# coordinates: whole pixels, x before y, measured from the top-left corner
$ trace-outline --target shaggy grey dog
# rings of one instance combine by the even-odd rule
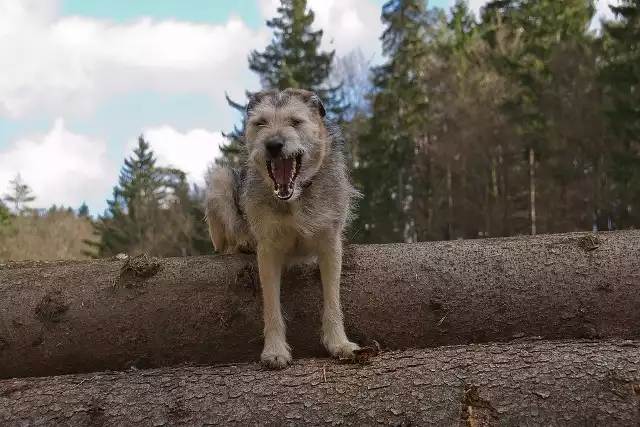
[[[245,147],[248,159],[244,166],[238,169],[222,166],[211,167],[207,177],[206,217],[213,245],[219,253],[256,252],[263,299],[264,343],[261,360],[268,368],[285,368],[291,361],[291,350],[287,342],[280,302],[280,282],[283,268],[298,263],[318,262],[323,290],[322,342],[333,357],[352,357],[359,346],[348,339],[345,333],[340,298],[340,281],[342,261],[343,231],[352,217],[353,201],[360,195],[350,182],[344,151],[344,142],[338,127],[327,120],[323,103],[315,93],[298,89],[288,89],[281,91],[266,91],[254,93],[246,108]]]

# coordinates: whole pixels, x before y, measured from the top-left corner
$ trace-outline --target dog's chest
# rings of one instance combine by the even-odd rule
[[[325,235],[329,229],[339,227],[341,213],[331,201],[320,202],[312,191],[304,194],[299,200],[289,203],[278,201],[270,194],[268,198],[254,199],[248,198],[248,217],[252,229],[258,234],[275,241],[287,242],[291,245],[295,240],[297,246],[307,246]]]
[[[322,244],[324,234],[320,228],[308,217],[301,213],[291,212],[287,214],[276,214],[266,215],[262,217],[256,229],[260,230],[259,235],[263,238],[269,240],[273,246],[281,249],[288,264],[292,259],[305,258],[314,254],[317,246]]]
[[[284,234],[293,238],[297,241],[303,241],[311,238],[321,230],[319,222],[315,221],[312,215],[302,209],[298,206],[291,206],[288,212],[281,213],[277,216],[277,220]]]

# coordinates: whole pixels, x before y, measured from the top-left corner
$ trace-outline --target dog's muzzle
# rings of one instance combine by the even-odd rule
[[[293,195],[295,181],[300,171],[302,160],[302,153],[286,157],[282,156],[271,159],[267,161],[267,169],[270,177],[274,184],[274,193],[280,200],[289,200]]]
[[[273,137],[264,142],[267,153],[267,160],[266,164],[269,175],[274,184],[274,193],[280,200],[288,200],[293,196],[295,181],[299,173],[302,161],[302,153],[292,154],[283,154],[282,149],[284,146],[284,141],[278,137]]]

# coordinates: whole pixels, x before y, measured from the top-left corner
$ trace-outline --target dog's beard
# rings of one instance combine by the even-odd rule
[[[302,154],[298,154],[285,157],[280,157],[273,159],[267,161],[267,171],[274,185],[274,193],[279,200],[288,200],[294,195],[294,187],[299,174],[302,162]]]

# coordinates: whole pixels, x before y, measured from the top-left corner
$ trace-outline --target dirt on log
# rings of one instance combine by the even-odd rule
[[[331,425],[444,426],[577,426],[637,427],[640,421],[640,341],[611,341],[600,342],[525,342],[506,344],[484,344],[382,353],[364,365],[343,364],[315,359],[297,361],[285,371],[266,371],[258,363],[220,367],[189,367],[6,380],[0,381],[0,424],[9,427],[44,425],[51,427],[200,425],[237,426],[327,426]]]
[[[506,341],[535,335],[547,339],[578,338],[640,338],[640,231],[600,233],[596,238],[588,233],[548,235],[408,244],[348,246],[345,250],[341,294],[348,336],[365,345],[377,340],[383,349],[425,348],[443,345]],[[35,376],[182,365],[257,361],[262,347],[262,303],[254,255],[214,256],[156,259],[137,258],[74,262],[21,262],[0,264],[0,378]],[[284,275],[282,287],[283,308],[287,319],[287,334],[295,358],[326,355],[320,343],[321,284],[318,269],[293,269]]]

